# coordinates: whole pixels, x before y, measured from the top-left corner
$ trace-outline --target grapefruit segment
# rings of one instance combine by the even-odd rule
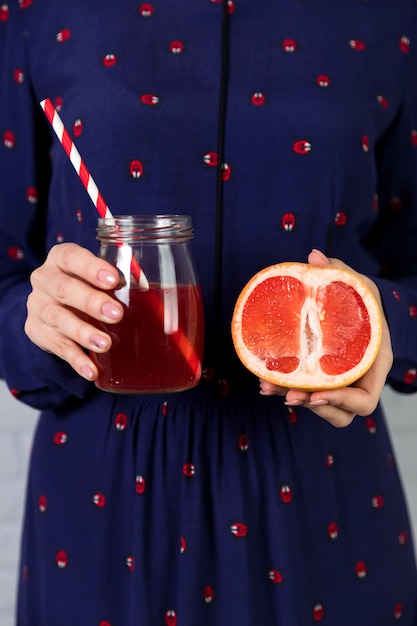
[[[376,357],[381,340],[382,324],[378,303],[367,285],[353,272],[328,266],[317,266],[301,263],[282,263],[262,269],[247,283],[237,300],[232,319],[232,339],[239,358],[248,369],[261,378],[283,387],[310,390],[337,388],[351,384],[367,371]]]

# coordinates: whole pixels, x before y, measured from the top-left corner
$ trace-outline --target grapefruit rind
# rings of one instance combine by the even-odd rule
[[[310,391],[341,388],[349,385],[361,378],[371,366],[375,359],[381,342],[382,330],[382,322],[380,309],[377,301],[370,289],[363,280],[351,271],[330,266],[322,266],[291,262],[285,262],[267,267],[260,271],[251,278],[241,292],[236,302],[233,314],[231,328],[233,344],[239,358],[246,368],[258,377],[281,387]],[[247,301],[255,289],[265,281],[278,276],[287,276],[298,280],[304,285],[306,293],[316,293],[318,289],[339,281],[353,288],[364,303],[369,316],[370,326],[370,337],[363,354],[358,363],[351,368],[341,373],[335,374],[328,374],[321,369],[317,357],[312,365],[308,366],[307,359],[301,358],[298,366],[291,372],[276,371],[267,368],[265,359],[258,357],[245,343],[242,336],[242,315]]]

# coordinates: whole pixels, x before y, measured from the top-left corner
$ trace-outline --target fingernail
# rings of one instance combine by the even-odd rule
[[[293,406],[300,406],[304,405],[304,402],[299,400],[294,400],[290,401],[285,401],[284,405],[292,407]]]
[[[98,273],[98,278],[103,284],[110,285],[115,285],[117,281],[117,278],[111,273],[107,271],[109,270],[100,270]]]
[[[88,380],[93,380],[94,376],[94,373],[92,369],[89,365],[84,365],[81,369],[82,375]]]
[[[315,401],[310,401],[309,404],[316,407],[321,406],[327,405],[330,403],[326,400],[319,400]]]
[[[329,260],[327,256],[321,251],[317,249],[313,248],[312,251],[313,252],[318,255],[320,256],[320,257],[325,263],[329,264]]]
[[[89,340],[91,345],[98,348],[103,349],[107,347],[108,345],[108,339],[105,337],[98,334],[91,335]]]
[[[121,318],[122,313],[119,307],[116,306],[112,303],[108,302],[103,305],[101,310],[102,310],[103,315],[104,315],[110,319],[112,319],[116,320]]]

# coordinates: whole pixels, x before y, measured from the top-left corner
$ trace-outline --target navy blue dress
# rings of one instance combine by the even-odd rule
[[[417,625],[417,580],[412,537],[394,456],[381,409],[339,430],[304,408],[286,408],[282,398],[259,396],[258,380],[239,365],[230,340],[230,319],[238,292],[257,270],[283,260],[305,261],[314,246],[372,277],[380,287],[396,358],[387,382],[402,392],[417,390],[417,8],[415,0],[284,0],[155,0],[147,4],[134,0],[7,0],[0,5],[0,207],[0,372],[17,399],[41,410],[31,457],[23,535],[18,601],[17,626],[270,626],[306,626],[319,622],[334,626]],[[54,244],[71,240],[96,252],[96,211],[37,103],[52,98],[113,213],[189,213],[196,231],[192,245],[203,292],[207,330],[203,381],[192,391],[164,396],[121,396],[102,392],[75,374],[66,363],[34,346],[23,332],[30,275]]]

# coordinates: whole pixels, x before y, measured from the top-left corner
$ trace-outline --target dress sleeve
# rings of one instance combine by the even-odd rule
[[[6,382],[10,390],[23,402],[40,409],[62,406],[73,396],[83,397],[91,388],[91,384],[81,378],[64,361],[36,347],[25,335],[26,301],[30,288],[29,278],[32,271],[44,261],[49,173],[49,149],[51,134],[42,112],[33,95],[26,53],[25,33],[22,20],[22,12],[17,1],[1,6],[0,33],[0,285],[0,375]]]
[[[377,146],[378,180],[378,210],[379,214],[375,227],[366,242],[367,247],[378,260],[381,268],[379,276],[375,280],[380,290],[390,330],[394,356],[394,363],[387,382],[398,391],[407,392],[417,391],[417,26],[414,24],[414,37],[411,41],[411,48],[405,59],[406,69],[404,80],[404,96],[400,110],[390,129]]]

